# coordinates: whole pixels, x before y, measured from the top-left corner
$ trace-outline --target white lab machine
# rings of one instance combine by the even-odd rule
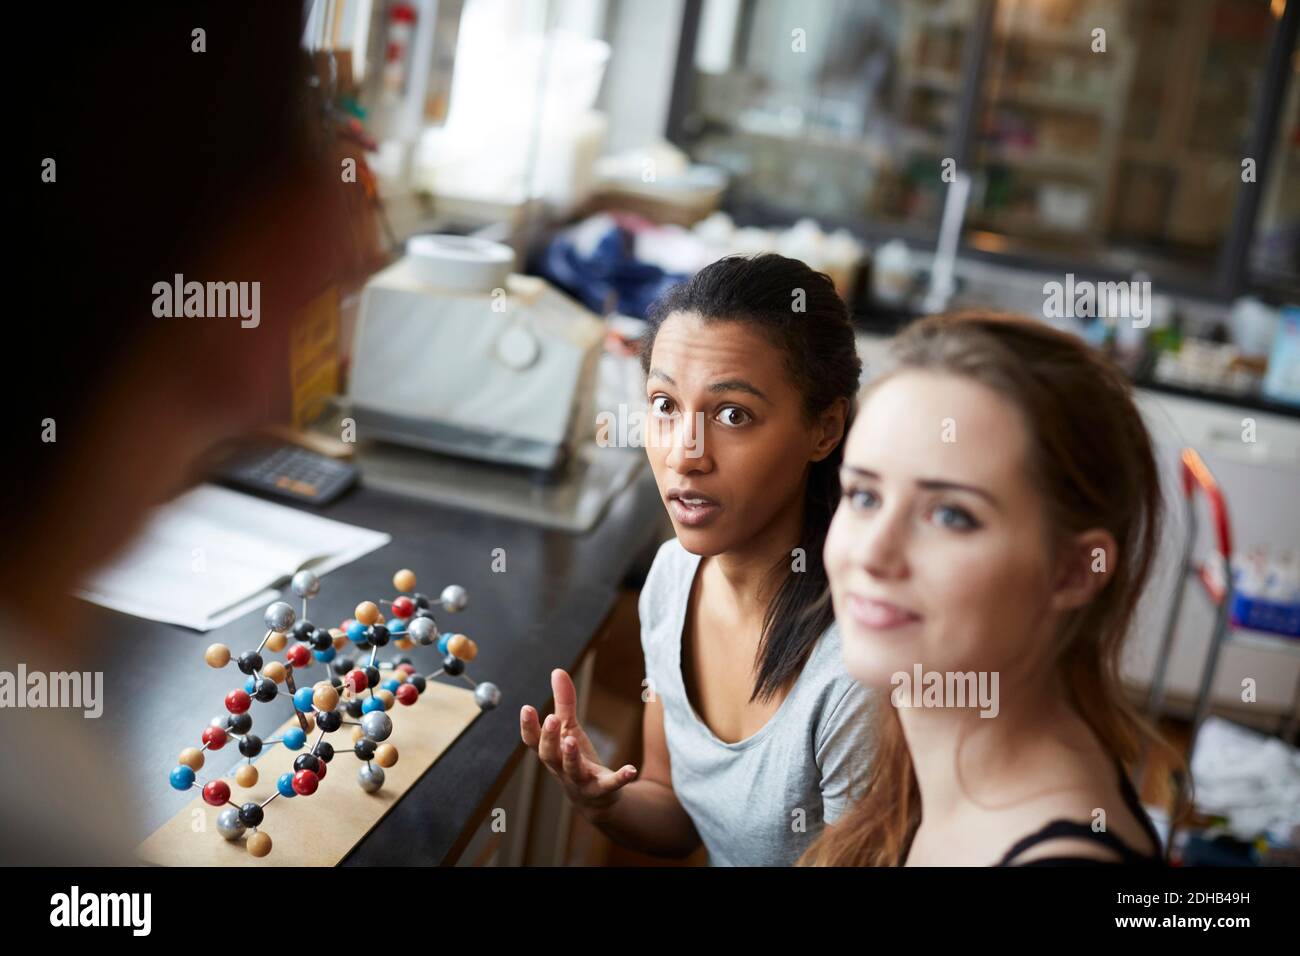
[[[645,456],[612,453],[595,447],[595,390],[604,333],[604,321],[539,278],[514,274],[511,248],[476,238],[438,235],[412,237],[405,256],[367,281],[361,297],[344,413],[355,421],[358,457],[366,483],[444,503],[501,514],[574,531],[590,528],[609,499],[629,481]]]

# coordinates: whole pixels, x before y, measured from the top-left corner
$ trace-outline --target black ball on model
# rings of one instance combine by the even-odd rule
[[[418,693],[423,694],[426,688],[426,680],[422,675],[416,674],[409,677],[407,681],[409,683],[416,687]]]
[[[311,753],[304,753],[297,756],[294,761],[293,766],[295,771],[308,770],[317,773],[320,767],[319,758],[315,755]]]
[[[318,712],[316,716],[316,721],[318,728],[328,733],[332,733],[340,728],[342,721],[342,715],[336,710],[330,711]]]
[[[365,672],[367,680],[367,686],[372,688],[380,686],[381,678],[380,670],[376,667],[372,665],[365,668]]]
[[[363,737],[354,744],[354,751],[358,757],[367,762],[373,758],[377,745],[373,739],[367,737]]]
[[[335,673],[339,675],[344,675],[353,669],[354,663],[352,658],[348,657],[337,657],[332,663],[332,668]]]
[[[428,610],[431,606],[428,597],[419,592],[415,592],[412,597],[412,599],[418,610]]]
[[[256,651],[247,651],[241,654],[237,662],[237,666],[241,672],[247,675],[251,675],[262,669],[263,663],[263,657]]]
[[[442,666],[445,673],[450,676],[459,676],[465,671],[465,662],[449,653],[445,658]]]
[[[258,735],[248,734],[239,741],[239,749],[242,755],[251,758],[257,756],[261,751],[263,747],[263,741]]]
[[[274,700],[278,694],[278,688],[274,681],[268,678],[260,678],[256,681],[253,695],[255,699],[261,702],[269,702]]]
[[[300,641],[307,641],[316,630],[315,625],[305,619],[300,619],[292,627],[290,631],[291,636]]]
[[[333,746],[328,742],[323,740],[318,742],[315,748],[315,752],[318,758],[328,763],[333,759],[335,752]]]
[[[239,811],[239,817],[241,822],[247,827],[255,827],[261,824],[264,818],[264,812],[261,806],[253,802],[243,804]]]
[[[313,649],[317,651],[325,651],[333,647],[333,636],[326,630],[321,629],[313,632],[307,639],[310,643]]]
[[[227,720],[227,727],[232,732],[240,735],[248,733],[252,726],[253,719],[251,713],[245,712],[241,714],[230,714]]]
[[[358,719],[363,715],[363,700],[354,698],[346,702],[345,706],[345,710],[348,716]]]
[[[390,633],[386,625],[380,624],[375,624],[370,626],[367,635],[369,642],[376,647],[382,647],[388,644]]]

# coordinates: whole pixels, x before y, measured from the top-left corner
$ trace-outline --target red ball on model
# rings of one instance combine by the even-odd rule
[[[404,619],[411,617],[415,610],[415,604],[409,597],[403,596],[399,596],[392,601],[392,610],[394,615],[399,618]]]
[[[346,676],[346,681],[351,687],[355,693],[359,693],[367,688],[368,682],[365,672],[360,669],[354,669]]]
[[[286,660],[295,667],[305,667],[311,662],[311,654],[310,650],[306,644],[299,643],[291,647],[286,654]]]
[[[203,787],[202,795],[205,802],[213,806],[223,806],[229,801],[231,792],[228,784],[223,780],[212,780]]]
[[[225,705],[232,714],[241,714],[247,711],[251,705],[251,697],[243,690],[233,690],[225,697]]]
[[[397,688],[396,695],[397,701],[404,705],[410,705],[415,703],[419,696],[417,688],[413,685],[409,683],[403,683]]]
[[[307,769],[303,769],[294,774],[292,784],[294,791],[300,795],[306,796],[315,793],[319,784],[319,778],[317,774]]]
[[[210,726],[204,730],[201,738],[203,743],[207,745],[208,749],[215,751],[221,749],[227,742],[228,736],[225,730],[218,727]]]

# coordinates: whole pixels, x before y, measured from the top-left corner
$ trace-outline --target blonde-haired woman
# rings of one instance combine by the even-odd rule
[[[1160,842],[1127,777],[1124,764],[1135,759],[1145,728],[1120,689],[1119,652],[1152,562],[1161,517],[1161,491],[1151,442],[1121,372],[1076,339],[1026,318],[970,313],[932,317],[913,324],[895,342],[890,366],[873,382],[846,445],[841,475],[843,494],[823,552],[848,671],[861,683],[891,691],[876,713],[876,749],[866,796],[810,849],[802,862],[833,865],[953,865],[1156,864],[1161,860]]]

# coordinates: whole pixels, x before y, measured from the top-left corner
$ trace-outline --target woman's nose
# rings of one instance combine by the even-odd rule
[[[683,412],[673,423],[668,437],[671,443],[666,461],[668,467],[680,473],[685,473],[708,470],[711,466],[706,454],[705,444],[706,434],[703,412],[689,413]]]
[[[906,575],[908,566],[907,555],[907,542],[908,528],[905,514],[882,511],[863,524],[856,536],[853,556],[856,564],[874,577],[885,578],[898,578]]]

